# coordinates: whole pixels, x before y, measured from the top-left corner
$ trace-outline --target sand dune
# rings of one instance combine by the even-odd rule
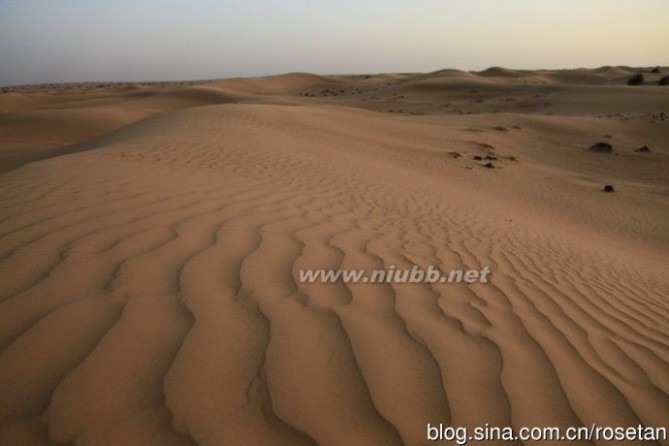
[[[321,444],[326,445],[426,444],[426,423],[478,426],[669,426],[669,176],[669,88],[610,84],[624,69],[548,73],[491,69],[479,74],[444,70],[436,73],[328,77],[303,74],[219,81],[205,85],[115,86],[36,94],[19,90],[0,96],[0,142],[7,169],[0,177],[0,444],[157,445]],[[299,284],[300,268],[381,268],[491,266],[490,284]],[[587,148],[599,141],[611,142],[613,154],[593,153]],[[603,184],[614,184],[616,194],[601,193]]]

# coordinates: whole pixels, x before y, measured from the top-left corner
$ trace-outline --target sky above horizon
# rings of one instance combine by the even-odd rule
[[[405,0],[161,0],[0,0],[0,85],[88,81],[186,80],[268,75],[299,71],[328,74],[391,72],[426,72],[446,68],[479,70],[494,66],[523,69],[596,67],[606,65],[651,66],[669,64],[669,1],[665,0]]]

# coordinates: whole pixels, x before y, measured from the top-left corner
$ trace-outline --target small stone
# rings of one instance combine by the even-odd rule
[[[603,189],[604,192],[615,192],[615,190],[613,185],[605,185]]]

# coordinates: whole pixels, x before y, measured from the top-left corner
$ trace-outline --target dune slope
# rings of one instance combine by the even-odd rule
[[[274,81],[264,86],[279,96],[261,100],[240,88],[211,86],[160,94],[157,101],[177,101],[167,109],[88,142],[84,151],[28,164],[0,175],[0,396],[0,444],[161,445],[287,444],[360,445],[425,444],[426,424],[521,426],[666,426],[669,422],[669,234],[665,231],[669,220],[667,123],[641,116],[622,125],[617,117],[501,113],[406,116],[347,107],[340,100],[312,99],[292,90],[303,85],[292,76],[285,91]],[[300,268],[386,268],[391,267],[492,268],[490,284],[307,284],[297,281]],[[611,132],[617,154],[591,154],[586,147]],[[607,195],[598,188],[612,178],[620,191]],[[517,77],[492,70],[479,81],[482,90],[492,76]],[[637,142],[652,146],[651,154],[634,153]],[[494,170],[472,157],[494,156]],[[423,79],[406,94],[424,94]],[[305,77],[305,87],[321,80]],[[394,88],[409,88],[403,79]]]

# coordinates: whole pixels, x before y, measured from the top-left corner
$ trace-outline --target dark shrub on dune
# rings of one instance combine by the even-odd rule
[[[664,86],[669,85],[669,76],[665,76],[659,80],[659,85]]]
[[[613,149],[612,145],[604,142],[599,142],[588,148],[592,151],[600,153],[610,153],[614,150]]]
[[[627,84],[630,85],[635,85],[633,86],[641,85],[644,83],[644,79],[643,74],[639,73],[635,75],[628,79]]]

